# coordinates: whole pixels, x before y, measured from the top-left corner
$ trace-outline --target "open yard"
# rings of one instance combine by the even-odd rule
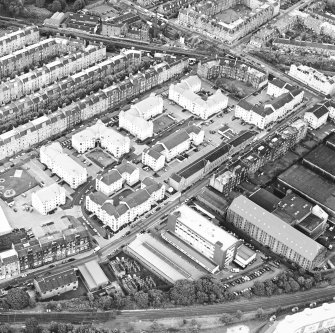
[[[240,18],[245,16],[246,15],[251,11],[250,8],[247,7],[243,5],[238,5],[236,6],[223,11],[216,15],[215,14],[216,19],[217,19],[227,24],[234,22]]]
[[[36,181],[29,173],[21,169],[13,168],[0,175],[0,197],[7,202],[12,201],[13,198],[21,194],[38,185]]]
[[[160,133],[165,130],[171,126],[175,123],[173,119],[166,115],[163,115],[153,120],[154,128],[154,133],[156,134]]]
[[[86,154],[86,157],[101,168],[105,168],[110,166],[114,163],[116,162],[109,154],[100,149],[95,149],[90,152]]]

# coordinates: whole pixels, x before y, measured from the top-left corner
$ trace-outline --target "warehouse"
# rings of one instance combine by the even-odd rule
[[[125,251],[140,262],[159,277],[168,282],[174,284],[176,281],[185,279],[190,280],[196,280],[207,273],[199,268],[199,269],[191,264],[171,248],[149,234],[141,234],[136,237],[136,239],[128,245]]]
[[[107,277],[101,268],[97,261],[93,260],[91,261],[86,263],[82,265],[78,266],[79,272],[80,272],[85,284],[89,291],[95,291],[99,289],[108,285],[109,281]]]

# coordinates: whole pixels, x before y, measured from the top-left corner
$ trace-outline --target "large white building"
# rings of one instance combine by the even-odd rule
[[[150,96],[136,104],[132,105],[130,109],[126,111],[121,111],[119,115],[119,127],[123,128],[132,134],[137,138],[141,140],[145,140],[145,139],[153,136],[153,122],[148,120],[163,112],[163,98],[160,96],[156,96],[152,93]]]
[[[54,142],[47,146],[42,146],[40,149],[40,161],[44,164],[67,183],[69,184],[71,188],[76,188],[87,181],[87,170],[75,161],[69,156],[64,152],[59,142]]]
[[[98,120],[96,124],[83,130],[83,131],[77,133],[72,136],[72,145],[79,153],[83,153],[90,149],[96,148],[96,143],[99,142],[101,147],[106,149],[114,156],[118,158],[125,154],[129,152],[130,148],[130,139],[111,128],[106,126],[101,120]]]
[[[274,82],[269,84],[267,93],[275,98],[261,105],[253,105],[245,100],[241,100],[235,107],[235,117],[239,118],[250,124],[256,125],[258,128],[263,129],[267,127],[271,123],[275,122],[284,118],[295,109],[298,105],[302,103],[304,94],[303,90],[284,83]]]
[[[169,88],[169,98],[184,108],[188,110],[194,114],[202,119],[206,120],[212,115],[218,112],[227,107],[228,103],[228,97],[222,94],[221,90],[217,90],[214,94],[208,97],[207,100],[202,99],[197,93],[201,90],[201,80],[196,76],[189,76],[189,77],[176,84],[171,84]]]
[[[191,125],[184,129],[176,132],[161,141],[157,142],[157,144],[150,148],[145,149],[142,153],[142,163],[149,166],[152,170],[156,171],[156,172],[164,167],[165,163],[170,161],[180,154],[181,154],[189,149],[192,143],[197,146],[203,142],[204,138],[204,131],[196,125]]]
[[[45,215],[59,206],[66,204],[66,192],[64,188],[60,186],[56,183],[51,185],[43,188],[33,193],[31,198],[32,200],[32,205],[37,211],[43,215]]]
[[[303,65],[295,66],[297,65],[292,64],[290,68],[289,75],[310,87],[320,92],[325,95],[333,95],[335,92],[335,78],[326,75],[320,72],[313,68]]]
[[[162,237],[207,270],[213,273],[219,268],[223,268],[234,260],[237,248],[241,243],[240,241],[222,229],[215,225],[193,209],[186,205],[182,205],[169,216],[167,226],[168,233],[163,232]]]
[[[306,333],[329,332],[333,332],[335,325],[335,303],[328,304],[327,302],[322,305],[312,309],[307,308],[300,312],[291,315],[287,315],[285,318],[274,323],[265,333],[283,333],[281,332],[290,333]]]
[[[123,187],[123,183],[127,183],[130,187],[139,181],[139,169],[130,163],[124,163],[102,175],[99,175],[96,179],[96,190],[101,192],[108,196],[114,193]]]
[[[304,115],[304,119],[312,129],[316,129],[320,127],[327,122],[328,117],[329,115],[329,111],[328,107],[324,104],[316,104],[311,108],[306,111]]]
[[[117,231],[122,226],[135,220],[139,216],[149,211],[156,202],[163,199],[165,194],[165,186],[156,182],[152,179],[147,179],[147,178],[142,181],[141,188],[131,193],[127,196],[114,203],[114,201],[102,192],[94,192],[86,197],[86,209],[96,215],[102,222],[110,227],[112,231]]]

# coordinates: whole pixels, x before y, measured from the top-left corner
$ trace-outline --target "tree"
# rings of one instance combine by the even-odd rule
[[[82,0],[76,0],[73,5],[73,10],[76,11],[81,10],[85,5]]]
[[[322,279],[322,277],[321,273],[317,271],[317,272],[314,273],[314,278],[316,282],[320,282]]]
[[[195,287],[192,281],[184,280],[180,280],[176,282],[176,284],[171,288],[170,293],[170,298],[173,303],[180,305],[191,305],[195,303],[196,298],[195,291]]]
[[[35,7],[43,8],[45,5],[45,0],[36,0],[35,5],[37,6]]]
[[[230,314],[226,313],[223,313],[219,320],[221,320],[219,321],[225,324],[229,324],[233,322],[233,318]]]
[[[266,317],[265,311],[261,308],[258,308],[256,312],[256,318],[263,319]]]
[[[304,285],[306,289],[311,289],[313,285],[313,283],[312,279],[308,278],[310,279],[306,279],[305,282],[305,284]]]
[[[240,319],[242,318],[243,314],[244,313],[240,310],[237,310],[235,315],[237,319],[241,320]]]
[[[297,282],[298,282],[300,286],[304,286],[305,284],[305,278],[303,276],[299,276],[297,280]]]
[[[41,330],[40,329],[37,319],[33,317],[26,319],[25,322],[26,329],[26,333],[37,333]]]
[[[1,324],[0,327],[0,333],[12,333],[13,331],[12,327],[9,324],[5,323],[6,324]]]
[[[51,6],[51,11],[53,12],[57,12],[62,10],[62,6],[60,2],[58,1],[60,0],[54,0]]]
[[[135,293],[134,297],[134,301],[135,301],[138,307],[143,308],[147,308],[149,303],[148,294],[142,291],[138,291],[140,292]]]
[[[9,305],[12,309],[16,309],[18,310],[26,308],[29,304],[29,301],[30,297],[28,293],[20,288],[12,288],[14,289],[10,289],[6,297],[6,300]]]
[[[34,298],[30,297],[29,301],[29,305],[32,309],[33,308],[36,306],[36,300]]]
[[[254,294],[258,296],[265,296],[265,286],[263,282],[257,281],[254,283],[253,290]]]
[[[92,304],[94,300],[94,296],[92,292],[88,292],[87,295],[89,302]]]

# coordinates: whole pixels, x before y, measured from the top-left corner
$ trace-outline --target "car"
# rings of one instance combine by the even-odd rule
[[[75,261],[77,259],[75,258],[69,258],[68,261],[69,262]]]
[[[47,267],[52,268],[56,267],[54,266],[56,265],[50,265]]]

